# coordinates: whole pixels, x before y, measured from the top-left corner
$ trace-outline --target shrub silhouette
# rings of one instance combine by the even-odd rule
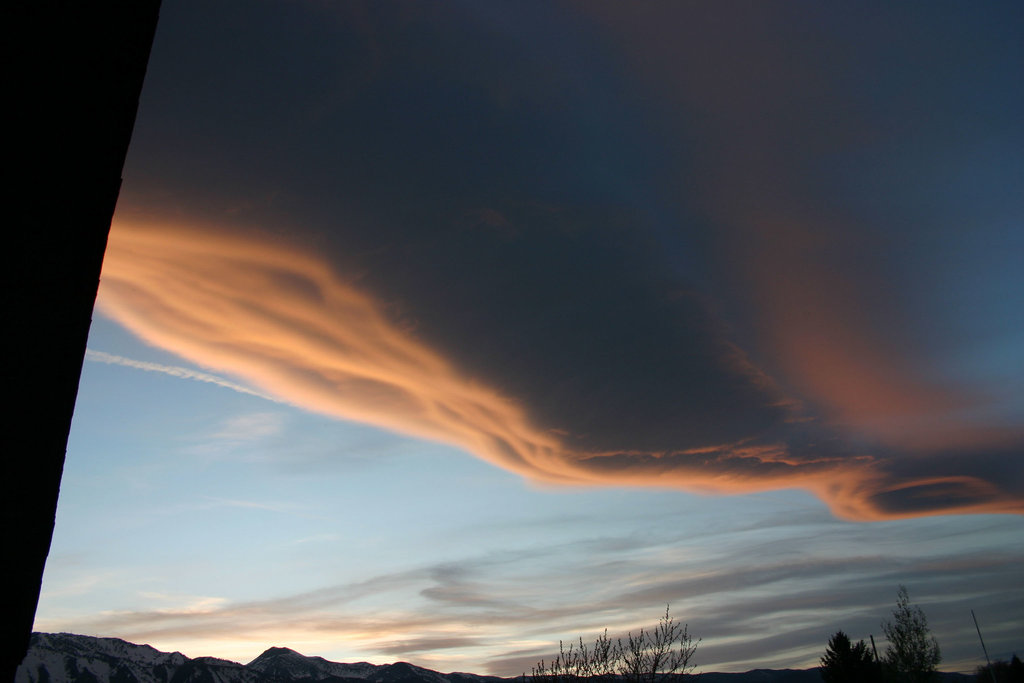
[[[657,626],[650,630],[640,629],[636,635],[629,631],[625,639],[610,639],[606,629],[589,648],[580,636],[578,643],[559,643],[559,654],[550,662],[541,661],[532,669],[531,678],[534,683],[570,683],[582,678],[604,681],[620,678],[626,683],[667,683],[687,676],[694,666],[690,663],[699,642],[688,631],[688,625],[676,622],[667,609]]]

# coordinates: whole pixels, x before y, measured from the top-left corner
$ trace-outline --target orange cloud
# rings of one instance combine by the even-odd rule
[[[100,310],[147,341],[209,369],[239,377],[265,393],[311,411],[370,424],[414,436],[449,443],[532,480],[557,484],[671,487],[700,493],[734,493],[796,487],[814,492],[838,515],[855,519],[878,519],[889,515],[871,500],[874,494],[916,484],[886,482],[871,458],[807,457],[794,455],[786,444],[733,443],[670,453],[581,452],[566,446],[566,435],[535,426],[515,397],[505,396],[461,373],[456,365],[387,319],[381,304],[333,271],[325,261],[303,251],[252,237],[173,225],[116,222],[111,232],[98,300]],[[996,497],[985,502],[963,503],[955,511],[1007,511],[1007,502]]]
[[[789,220],[747,216],[738,221],[743,238],[736,241],[740,261],[745,264],[749,289],[756,292],[760,325],[782,372],[795,390],[821,407],[832,424],[854,435],[908,451],[932,452],[944,449],[1004,448],[1021,441],[1024,435],[1019,428],[981,422],[978,409],[993,399],[969,388],[942,383],[925,375],[924,361],[908,353],[907,342],[899,343],[901,319],[883,276],[883,244],[860,243],[857,230],[835,231],[827,219]],[[852,261],[860,269],[877,270],[874,280],[852,277],[843,271]],[[888,316],[890,327],[879,321]]]

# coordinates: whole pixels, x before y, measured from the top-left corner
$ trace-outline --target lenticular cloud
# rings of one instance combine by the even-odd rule
[[[216,372],[228,374],[256,387],[256,393],[318,413],[368,423],[402,433],[452,444],[492,463],[538,482],[577,485],[656,486],[706,493],[733,493],[782,488],[804,488],[816,494],[838,515],[859,520],[950,511],[1011,511],[1016,502],[1001,500],[996,488],[969,477],[892,480],[871,456],[819,452],[784,437],[753,439],[660,452],[630,451],[592,452],[571,448],[571,435],[540,427],[532,419],[522,397],[508,396],[467,377],[441,351],[429,348],[389,320],[373,297],[342,278],[325,260],[287,246],[212,230],[201,231],[178,226],[116,223],[111,233],[98,302],[100,310],[147,341]],[[921,486],[969,489],[973,495],[950,506],[938,498],[931,506],[886,510],[877,502]]]

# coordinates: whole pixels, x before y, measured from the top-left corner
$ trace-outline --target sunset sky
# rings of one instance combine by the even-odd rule
[[[340,661],[407,661],[438,670],[518,675],[577,635],[617,634],[656,622],[667,604],[701,641],[694,662],[706,672],[814,666],[835,630],[879,642],[902,583],[927,615],[949,670],[971,671],[984,660],[970,613],[974,609],[993,659],[1024,653],[1024,90],[1024,6],[1019,3],[623,2],[385,2],[164,0],[106,256],[35,629],[117,637],[183,653],[248,661],[272,645]]]

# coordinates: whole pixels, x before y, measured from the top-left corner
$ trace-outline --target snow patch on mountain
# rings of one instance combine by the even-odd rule
[[[178,652],[163,653],[148,645],[137,645],[115,638],[100,638],[63,633],[55,634],[33,633],[28,654],[16,674],[15,683],[284,683],[299,682],[322,683],[503,683],[506,679],[468,674],[445,675],[406,663],[375,665],[364,662],[349,664],[331,662],[320,657],[308,657],[288,648],[271,647],[246,665],[212,657],[189,658]]]

